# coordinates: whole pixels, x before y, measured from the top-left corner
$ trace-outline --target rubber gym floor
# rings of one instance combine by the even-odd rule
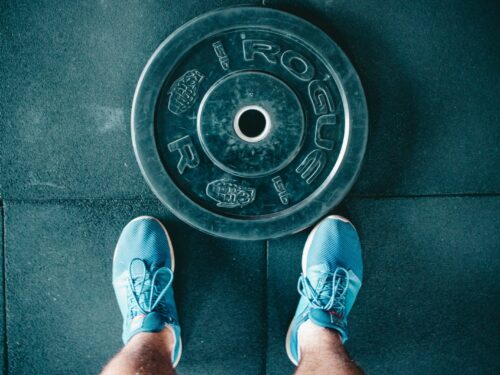
[[[283,349],[286,330],[297,303],[296,281],[306,232],[271,241],[239,242],[206,236],[175,219],[152,194],[142,178],[132,150],[129,124],[132,95],[142,69],[155,48],[177,27],[196,16],[216,8],[235,4],[230,0],[180,1],[2,1],[0,5],[0,83],[2,248],[0,336],[4,345],[0,357],[4,374],[95,374],[120,347],[121,320],[111,284],[111,257],[121,228],[133,217],[144,214],[159,216],[171,232],[177,260],[175,288],[184,338],[184,351],[179,374],[289,374],[294,370]],[[359,74],[366,93],[370,117],[370,137],[361,175],[345,201],[335,211],[348,216],[359,230],[364,251],[365,282],[349,320],[351,337],[346,346],[354,358],[369,374],[492,374],[500,372],[500,219],[500,124],[498,94],[500,90],[500,9],[499,1],[403,0],[372,1],[268,0],[255,4],[285,10],[305,18],[327,31],[348,55]]]

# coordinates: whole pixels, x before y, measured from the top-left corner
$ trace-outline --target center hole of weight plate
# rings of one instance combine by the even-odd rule
[[[269,113],[263,108],[256,105],[242,107],[236,114],[234,121],[234,128],[237,135],[246,142],[257,142],[266,138],[270,131],[271,127],[271,123]]]

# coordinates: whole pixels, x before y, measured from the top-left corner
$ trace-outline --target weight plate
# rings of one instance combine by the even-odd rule
[[[132,142],[141,171],[153,191],[163,203],[181,219],[205,232],[234,239],[260,239],[277,237],[304,229],[322,217],[343,199],[358,174],[366,146],[368,127],[368,117],[364,93],[356,72],[343,52],[324,32],[302,19],[278,10],[253,7],[234,7],[212,12],[192,20],[175,31],[158,48],[148,62],[137,85],[132,108]]]

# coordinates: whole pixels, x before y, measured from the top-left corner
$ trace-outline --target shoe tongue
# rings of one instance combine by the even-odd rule
[[[162,330],[165,326],[165,322],[164,318],[158,313],[156,312],[152,312],[148,314],[147,314],[143,321],[142,326],[142,330],[150,332],[154,332]]]
[[[155,312],[148,313],[150,314],[136,316],[133,320],[131,324],[131,331],[146,332],[158,332],[162,330],[165,326],[165,321],[163,317],[159,313]]]
[[[329,269],[327,264],[319,264],[312,266],[308,267],[306,274],[308,280],[313,288],[317,289],[318,285],[318,283],[321,283],[325,281],[325,276],[327,273]]]
[[[311,286],[317,293],[321,293],[320,302],[326,305],[331,297],[332,276],[328,274],[329,267],[325,264],[317,264],[319,265],[310,266],[307,270],[307,278]],[[328,287],[330,289],[328,292]]]

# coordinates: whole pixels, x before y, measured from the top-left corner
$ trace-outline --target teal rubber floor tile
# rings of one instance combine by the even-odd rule
[[[0,79],[6,89],[0,92],[1,123],[5,134],[2,141],[1,195],[5,198],[28,199],[51,198],[152,197],[136,165],[131,145],[129,123],[132,96],[141,71],[153,51],[170,32],[193,17],[219,7],[234,4],[234,0],[177,2],[175,6],[167,2],[73,2],[69,4],[57,1],[47,3],[20,1],[0,3],[2,15],[0,52],[3,63]],[[414,195],[500,192],[500,174],[497,167],[500,153],[497,143],[500,120],[496,100],[500,85],[498,62],[500,55],[499,2],[491,1],[462,2],[418,0],[410,7],[400,0],[392,0],[381,4],[363,0],[355,3],[343,2],[268,0],[265,4],[299,14],[329,32],[351,59],[365,87],[370,115],[370,134],[364,168],[353,192],[357,195]]]
[[[267,345],[267,374],[292,374],[295,368],[288,358],[285,349],[285,339],[288,328],[298,303],[297,280],[301,271],[301,260],[302,250],[306,240],[308,233],[303,232],[298,234],[280,239],[269,241],[268,248],[268,263],[267,298],[268,302],[267,307],[267,315],[268,323],[267,330],[268,334]]]
[[[0,91],[0,124],[3,130],[1,145],[3,158],[0,176],[3,197],[12,199],[69,198],[93,198],[152,197],[135,161],[130,134],[130,114],[133,94],[142,70],[158,45],[175,29],[192,18],[214,9],[235,4],[235,0],[222,0],[175,2],[156,1],[138,2],[131,1],[71,2],[60,1],[38,2],[21,0],[0,2],[0,11],[2,15],[0,53],[2,64],[0,79],[4,88]]]
[[[500,131],[500,114],[498,108],[500,45],[500,2],[488,0],[469,2],[422,0],[412,1],[411,6],[404,0],[394,0],[379,2],[364,0],[354,2],[313,0],[265,0],[266,5],[291,12],[305,18],[327,31],[346,53],[360,76],[366,95],[369,114],[369,138],[364,165],[357,183],[353,189],[353,195],[373,196],[418,195],[466,193],[500,193],[499,147]]]
[[[7,374],[7,366],[5,352],[6,352],[5,327],[5,307],[4,300],[5,302],[4,287],[4,247],[4,232],[3,228],[4,218],[3,206],[0,205],[0,268],[0,278],[1,282],[0,287],[0,337],[2,341],[2,345],[0,351],[0,374]]]
[[[261,374],[265,364],[265,282],[265,242],[234,242],[207,236],[178,222],[157,203],[148,201],[104,201],[93,204],[75,201],[62,203],[6,203],[6,264],[8,351],[10,374],[96,374],[121,347],[121,318],[111,283],[112,254],[122,227],[133,217],[146,214],[159,217],[165,224],[170,233],[176,258],[174,287],[183,335],[183,356],[178,368],[180,374]]]
[[[459,198],[377,199],[353,199],[346,203],[348,215],[358,229],[363,247],[364,268],[364,284],[349,317],[350,333],[347,347],[353,358],[370,374],[491,374],[500,372],[500,322],[498,318],[500,282],[498,275],[500,268],[500,241],[498,213],[500,209],[500,197],[464,197]],[[271,241],[268,258],[268,345],[267,366],[269,374],[290,374],[293,368],[285,353],[285,335],[299,298],[295,285],[300,271],[300,259],[307,233],[302,233],[286,239]]]

